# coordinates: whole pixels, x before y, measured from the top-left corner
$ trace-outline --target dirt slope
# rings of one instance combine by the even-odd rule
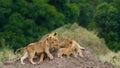
[[[23,65],[19,63],[21,62],[19,61],[16,63],[8,65],[3,65],[5,64],[1,65],[1,68],[116,68],[114,66],[109,63],[100,61],[98,58],[94,57],[94,56],[91,52],[87,51],[83,51],[85,57],[84,58],[80,58],[80,57],[75,58],[71,56],[71,58],[66,58],[64,55],[64,58],[58,58],[56,53],[55,55],[54,53],[54,59],[53,60],[49,60],[47,57],[44,62],[44,63],[38,65],[34,65],[30,64],[26,59],[25,63],[27,64]]]

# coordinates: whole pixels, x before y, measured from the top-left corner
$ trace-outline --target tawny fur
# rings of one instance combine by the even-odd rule
[[[70,47],[66,48],[60,48],[58,51],[58,57],[64,58],[61,56],[66,55],[68,59],[69,57],[70,59],[70,55],[74,55],[72,56],[77,57],[77,54],[75,54],[74,48]]]
[[[23,51],[23,55],[22,55],[14,61],[11,63],[18,62],[16,61],[21,60],[21,64],[26,64],[22,61],[24,61],[24,59],[28,58],[29,60],[32,64],[36,64],[33,60],[33,59],[35,55],[35,54],[39,54],[40,55],[40,59],[38,63],[39,63],[43,62],[44,56],[46,53],[47,55],[50,59],[53,59],[53,55],[50,53],[50,49],[54,48],[52,49],[54,49],[58,48],[58,44],[57,45],[56,42],[58,43],[59,42],[59,40],[56,36],[56,33],[53,33],[49,35],[45,40],[33,43],[32,43],[27,46],[23,48],[21,48]]]
[[[65,39],[60,45],[60,46],[65,48],[70,47],[74,48],[76,52],[80,57],[84,57],[84,56],[82,52],[82,50],[86,49],[85,48],[81,46],[79,45],[81,44],[79,44],[74,40],[69,39]]]

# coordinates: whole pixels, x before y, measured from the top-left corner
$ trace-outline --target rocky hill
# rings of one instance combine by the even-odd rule
[[[69,38],[77,41],[81,46],[85,47],[85,48],[84,52],[83,50],[84,58],[79,57],[75,58],[71,56],[71,58],[66,58],[64,55],[64,58],[58,58],[56,53],[54,53],[54,58],[53,60],[49,60],[47,57],[44,62],[44,63],[38,65],[34,65],[30,64],[27,60],[25,61],[26,63],[25,65],[21,65],[20,62],[18,62],[14,64],[6,65],[2,64],[1,67],[4,68],[116,68],[110,63],[105,61],[101,61],[100,57],[99,56],[108,54],[110,51],[106,46],[106,45],[103,39],[98,38],[96,34],[94,34],[96,33],[92,31],[88,31],[87,29],[81,27],[76,24],[72,24],[74,25],[66,25],[62,27],[55,30],[56,31],[53,31],[58,33],[58,38],[59,36],[60,40],[62,40],[66,38]],[[44,38],[46,35],[43,37]],[[36,61],[38,61],[37,59]]]

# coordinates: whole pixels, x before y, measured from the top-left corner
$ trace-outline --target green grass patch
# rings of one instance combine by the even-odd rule
[[[4,62],[5,61],[11,60],[12,59],[17,57],[15,56],[14,53],[12,49],[5,48],[2,48],[0,51],[0,63]]]
[[[109,62],[113,64],[116,68],[120,68],[120,52],[114,53],[116,52],[109,52],[108,54],[104,55],[100,55],[99,57],[102,61],[107,62]]]

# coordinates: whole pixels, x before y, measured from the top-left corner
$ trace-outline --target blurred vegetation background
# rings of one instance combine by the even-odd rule
[[[7,47],[11,48],[15,50],[18,48],[25,46],[30,43],[33,42],[37,41],[44,35],[58,28],[67,24],[67,28],[68,27],[75,22],[81,26],[88,29],[89,30],[95,31],[99,37],[105,39],[105,43],[106,43],[108,48],[116,52],[120,50],[120,6],[120,0],[0,0],[0,48]]]

